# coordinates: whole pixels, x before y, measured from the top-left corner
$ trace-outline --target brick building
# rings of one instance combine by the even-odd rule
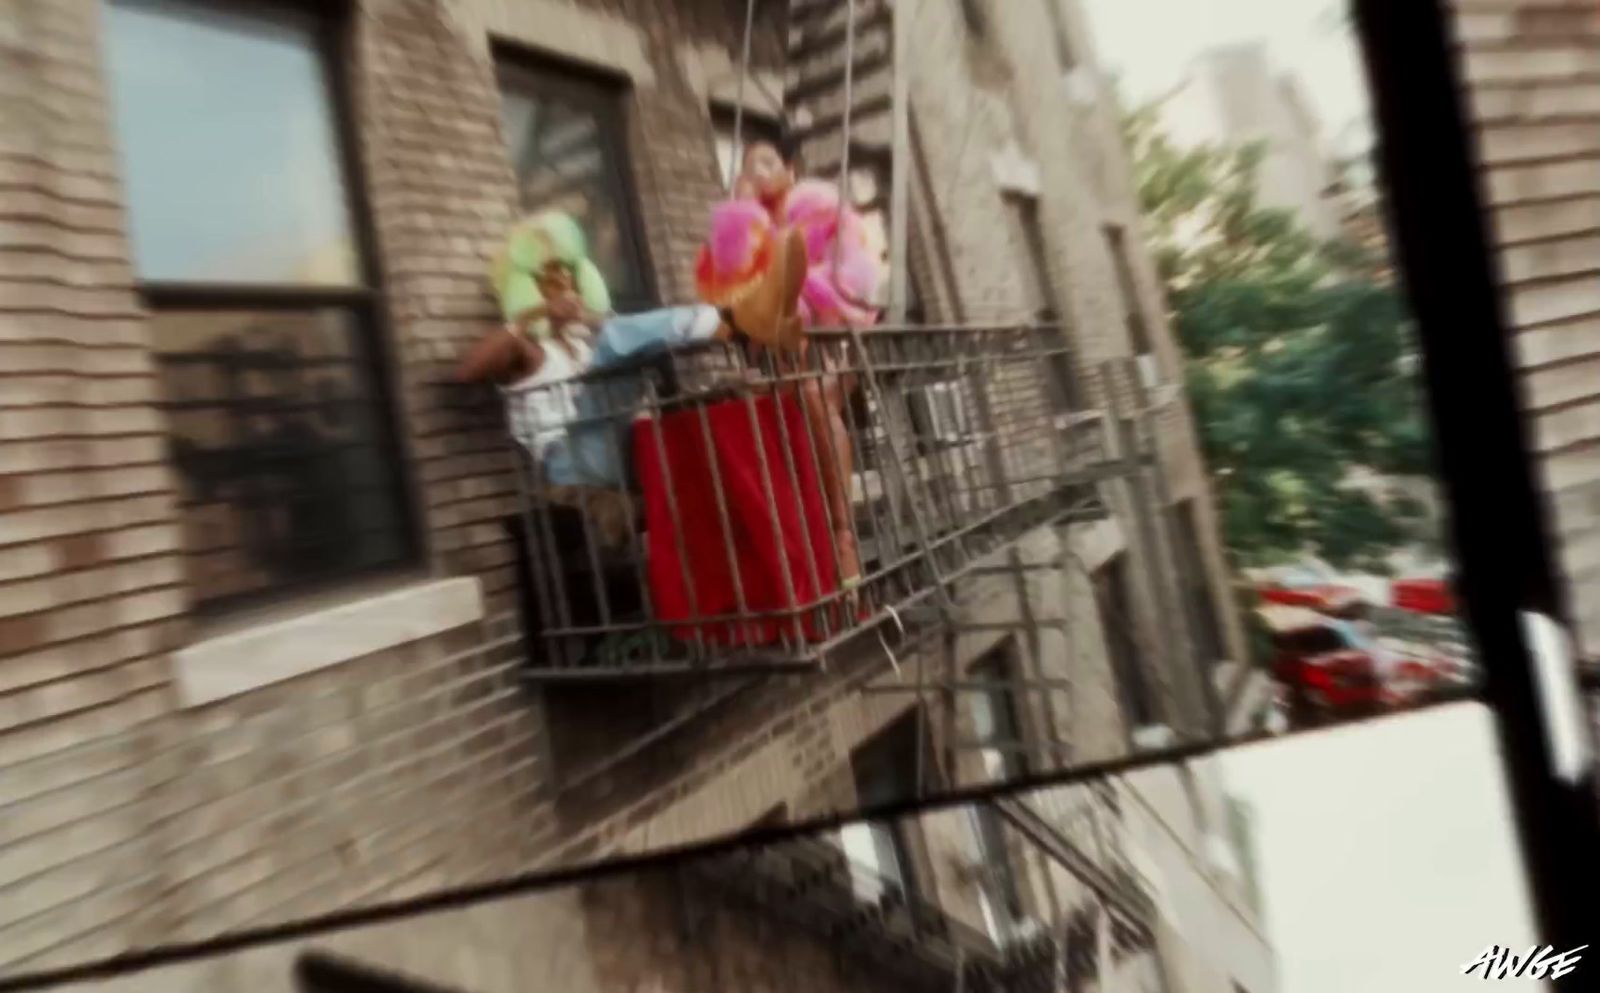
[[[20,110],[0,152],[0,585],[0,972],[20,973],[723,835],[757,823],[826,815],[922,790],[1116,755],[1133,743],[1209,734],[1214,663],[1242,657],[1211,508],[1151,263],[1141,254],[1125,159],[1080,14],[1072,3],[922,3],[906,25],[912,133],[909,280],[924,320],[966,325],[1056,317],[1069,344],[1067,424],[1144,402],[1159,471],[1147,486],[1105,484],[1100,521],[1035,528],[994,555],[1004,567],[962,583],[967,623],[946,642],[944,689],[909,692],[897,673],[924,668],[914,644],[893,665],[869,640],[823,671],[754,679],[525,680],[543,647],[521,630],[516,546],[505,524],[521,507],[502,419],[491,399],[445,382],[457,353],[495,320],[484,264],[511,220],[546,197],[577,205],[622,308],[690,299],[689,267],[719,175],[729,100],[743,99],[754,126],[788,116],[818,170],[839,118],[839,15],[826,4],[760,5],[747,85],[735,71],[745,6],[735,0],[566,2],[562,0],[364,0],[347,4],[25,0],[8,8],[6,100]],[[888,3],[861,3],[860,162],[883,161],[883,52],[867,48],[891,15]]]
[[[1521,381],[1521,393],[1555,534],[1556,560],[1566,583],[1576,648],[1591,662],[1600,657],[1600,545],[1593,526],[1600,507],[1600,461],[1596,454],[1597,373],[1600,367],[1600,140],[1595,120],[1600,111],[1600,88],[1594,77],[1600,65],[1600,11],[1588,3],[1456,3],[1455,30],[1460,45],[1466,102],[1477,132],[1482,181]]]
[[[1206,859],[1177,840],[1198,838],[1181,807],[1159,799],[1181,785],[1163,769],[1152,780],[1060,788],[967,808],[956,808],[870,829],[903,841],[906,863],[920,866],[920,882],[849,861],[838,836],[811,837],[594,879],[589,882],[357,926],[132,973],[82,988],[110,991],[249,989],[293,993],[469,991],[485,993],[526,989],[680,991],[717,989],[946,991],[953,989],[1024,991],[1256,991],[1276,989],[1271,955],[1236,879],[1203,867]],[[1009,856],[1004,877],[981,850],[980,836]],[[1152,856],[1161,847],[1183,864]]]

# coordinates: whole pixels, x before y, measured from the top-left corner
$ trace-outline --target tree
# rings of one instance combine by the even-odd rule
[[[1414,344],[1404,304],[1373,247],[1343,240],[1321,243],[1300,226],[1291,212],[1262,206],[1257,201],[1256,176],[1264,155],[1263,146],[1178,148],[1158,127],[1158,106],[1149,104],[1125,118],[1138,193],[1185,363],[1185,379],[1219,502],[1226,541],[1239,566],[1269,565],[1312,553],[1338,567],[1386,573],[1385,558],[1399,547],[1425,540],[1420,505],[1357,481],[1429,474],[1430,458]]]

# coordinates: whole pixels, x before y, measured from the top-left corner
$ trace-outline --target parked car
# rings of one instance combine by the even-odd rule
[[[1433,578],[1407,578],[1394,580],[1391,584],[1391,604],[1398,608],[1419,613],[1439,615],[1454,615],[1457,609],[1456,600],[1448,580]]]
[[[1295,724],[1303,726],[1327,718],[1346,719],[1416,703],[1461,684],[1466,670],[1463,664],[1425,646],[1391,638],[1375,637],[1364,623],[1329,617],[1309,608],[1273,604],[1258,608],[1257,614],[1273,639],[1273,674],[1283,688]]]
[[[1379,710],[1384,704],[1383,689],[1375,658],[1370,653],[1351,646],[1348,639],[1327,616],[1305,607],[1269,603],[1257,609],[1257,615],[1272,638],[1272,674],[1285,690],[1293,724],[1300,726],[1316,722],[1319,717],[1338,716],[1346,717]]]
[[[1364,615],[1368,606],[1366,598],[1354,587],[1331,581],[1308,570],[1300,569],[1286,569],[1269,573],[1257,586],[1258,596],[1263,603],[1306,608],[1331,617],[1356,618]]]

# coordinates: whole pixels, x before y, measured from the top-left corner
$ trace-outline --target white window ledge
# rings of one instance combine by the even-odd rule
[[[171,659],[181,707],[204,705],[392,647],[413,642],[480,620],[485,615],[481,587],[477,577],[459,577],[425,582],[208,639],[176,651]]]

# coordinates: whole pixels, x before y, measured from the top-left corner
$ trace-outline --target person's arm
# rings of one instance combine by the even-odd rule
[[[579,322],[583,324],[592,332],[598,334],[609,315],[588,309],[574,293],[574,295],[552,298],[545,309],[552,322],[561,323]]]
[[[494,327],[468,349],[458,363],[455,372],[455,381],[463,383],[503,383],[509,381],[525,363],[530,345],[522,335],[521,328],[529,321],[543,316],[543,308],[533,308],[520,314],[510,322]]]

